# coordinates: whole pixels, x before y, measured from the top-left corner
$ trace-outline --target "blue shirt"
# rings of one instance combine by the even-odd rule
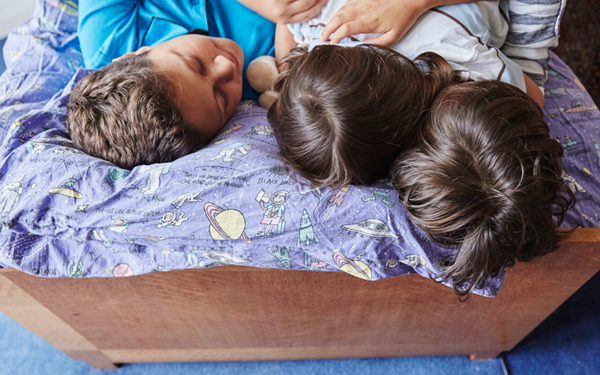
[[[244,66],[243,99],[257,99],[255,92],[250,88],[245,75],[248,64],[257,57],[264,55],[274,55],[274,41],[275,25],[235,0],[80,0],[79,5],[79,16],[78,32],[86,68],[99,68],[108,64],[115,58],[136,50],[143,46],[153,46],[196,29],[206,30],[210,36],[232,39],[239,44],[244,53]]]

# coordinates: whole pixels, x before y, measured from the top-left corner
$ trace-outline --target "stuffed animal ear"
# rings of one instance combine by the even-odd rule
[[[246,74],[251,87],[258,92],[265,92],[272,89],[272,86],[279,72],[278,71],[275,58],[271,56],[260,56],[251,62],[248,67]]]
[[[274,91],[272,90],[268,90],[263,93],[260,96],[258,102],[259,100],[259,105],[263,108],[268,110],[273,104],[276,100],[278,96],[278,94]]]

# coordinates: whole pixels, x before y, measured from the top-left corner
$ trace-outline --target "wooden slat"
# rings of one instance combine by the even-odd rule
[[[489,358],[512,348],[600,269],[600,229],[584,230],[578,229],[561,242],[559,250],[537,261],[518,265],[508,271],[505,284],[496,299],[474,296],[466,303],[460,303],[450,288],[417,275],[396,277],[374,282],[366,281],[341,273],[273,270],[231,266],[214,268],[154,273],[130,278],[42,279],[12,270],[2,270],[2,274],[21,288],[79,334],[112,362],[258,360],[472,354],[474,358]]]

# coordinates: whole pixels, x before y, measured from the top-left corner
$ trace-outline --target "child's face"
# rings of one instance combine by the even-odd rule
[[[241,100],[242,90],[242,73],[244,61],[244,55],[239,45],[232,40],[198,35],[186,35],[175,38],[151,48],[146,56],[154,62],[169,78],[173,84],[172,98],[181,111],[186,121],[203,135],[210,139],[214,137],[232,115]]]

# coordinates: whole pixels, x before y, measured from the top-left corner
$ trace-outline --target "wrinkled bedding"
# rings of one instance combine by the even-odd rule
[[[81,69],[82,61],[76,36],[77,4],[68,0],[39,2],[31,21],[11,33],[3,51],[8,69],[0,78],[0,266],[13,267],[34,275],[49,277],[113,277],[138,275],[156,271],[211,267],[230,264],[269,268],[323,271],[342,271],[369,281],[416,272],[425,277],[439,275],[439,263],[450,252],[432,244],[422,232],[411,224],[394,190],[383,181],[371,187],[347,186],[337,190],[312,188],[283,166],[265,111],[252,102],[243,102],[222,131],[206,148],[171,163],[140,166],[128,171],[82,153],[73,147],[65,128],[65,108],[70,90],[88,71]],[[598,175],[600,171],[600,117],[593,101],[569,68],[555,56],[551,55],[546,86],[546,118],[556,139],[565,148],[564,177],[578,198],[577,206],[569,212],[563,227],[598,227]],[[497,294],[504,278],[502,274],[475,291],[479,294],[492,297]]]

